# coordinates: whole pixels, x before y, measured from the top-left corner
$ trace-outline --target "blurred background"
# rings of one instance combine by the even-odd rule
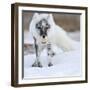
[[[72,14],[58,13],[53,13],[54,20],[57,25],[61,26],[64,30],[68,31],[72,31],[70,32],[75,31],[81,30],[80,29],[80,15],[76,14]],[[23,18],[23,26],[24,30],[29,30],[29,24],[32,19],[32,17],[34,13],[33,13],[29,11],[24,11],[22,12]]]
[[[64,29],[72,39],[77,40],[75,41],[80,41],[80,15],[78,14],[74,14],[60,13],[52,13],[54,18],[55,23]],[[22,14],[22,26],[24,33],[24,48],[26,52],[27,52],[27,51],[31,53],[32,51],[32,54],[34,50],[32,49],[34,49],[33,46],[33,42],[32,41],[34,40],[30,39],[30,36],[28,32],[29,30],[29,25],[32,19],[34,12],[28,11],[23,11]]]

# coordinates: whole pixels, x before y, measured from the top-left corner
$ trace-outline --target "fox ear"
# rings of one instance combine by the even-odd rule
[[[51,14],[48,15],[51,17],[53,17],[53,15]]]
[[[54,25],[55,24],[53,15],[50,13],[49,15],[48,13],[48,18],[47,18],[52,25],[53,27]]]
[[[48,19],[53,18],[53,15],[52,14],[48,14],[47,20]]]
[[[39,14],[37,13],[36,12],[33,16],[33,18],[38,18]]]

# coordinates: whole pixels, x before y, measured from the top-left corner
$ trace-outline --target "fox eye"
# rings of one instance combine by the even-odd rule
[[[36,23],[36,28],[39,29],[41,29],[41,25],[38,23],[37,25]]]
[[[50,27],[50,25],[48,24],[46,24],[46,29],[49,29]]]

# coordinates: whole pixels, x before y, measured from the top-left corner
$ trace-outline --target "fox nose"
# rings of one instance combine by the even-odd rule
[[[45,35],[43,35],[43,38],[45,38]]]

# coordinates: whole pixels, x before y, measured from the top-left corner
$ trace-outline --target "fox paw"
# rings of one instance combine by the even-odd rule
[[[54,65],[50,62],[48,65],[49,67]]]

